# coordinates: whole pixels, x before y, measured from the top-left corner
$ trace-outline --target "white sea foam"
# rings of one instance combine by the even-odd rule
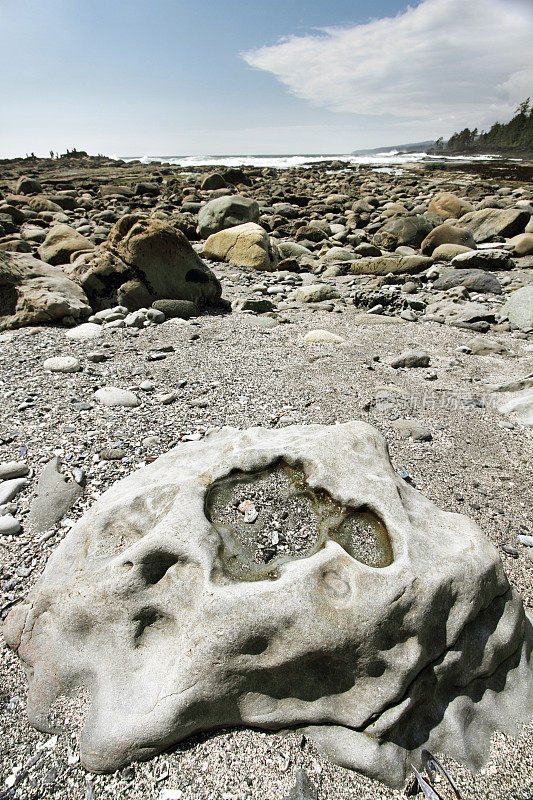
[[[172,166],[191,167],[199,166],[226,167],[272,167],[280,169],[295,167],[309,167],[317,163],[329,161],[339,161],[351,165],[365,165],[381,167],[390,167],[437,160],[459,161],[491,160],[499,157],[490,155],[460,156],[431,156],[424,152],[404,153],[393,150],[370,155],[329,154],[295,155],[229,155],[161,156],[123,157],[125,161],[139,160],[143,164],[158,163]]]

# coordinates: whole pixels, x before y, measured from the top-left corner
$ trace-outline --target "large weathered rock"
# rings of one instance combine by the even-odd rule
[[[54,213],[55,212],[63,212],[62,207],[45,196],[37,196],[30,199],[28,203],[31,209],[37,212],[41,212],[46,211]]]
[[[502,294],[502,289],[501,284],[494,274],[482,270],[470,269],[448,269],[443,271],[437,280],[433,283],[433,288],[437,290],[447,290],[463,284],[469,291],[480,293],[485,293]]]
[[[66,268],[69,275],[78,281],[87,293],[95,310],[121,304],[132,310],[148,306],[157,299],[173,299],[188,300],[200,307],[217,304],[221,296],[221,285],[216,277],[195,252],[184,235],[172,225],[158,219],[132,214],[121,218],[112,228],[106,241],[95,249],[94,254],[88,258],[82,257]]]
[[[518,256],[533,255],[533,233],[522,233],[510,239],[510,243],[514,244],[514,254]]]
[[[434,227],[432,223],[422,215],[413,215],[392,219],[385,223],[385,225],[376,232],[372,238],[373,244],[380,248],[391,251],[399,246],[406,245],[413,247],[418,248],[423,241]]]
[[[461,217],[465,214],[474,210],[472,204],[450,192],[440,192],[433,197],[429,203],[428,210],[439,215],[444,220],[452,218],[457,219]]]
[[[68,264],[72,254],[80,251],[93,250],[95,246],[93,242],[77,232],[75,229],[65,224],[60,224],[52,227],[48,233],[43,243],[38,249],[39,256],[44,261],[51,264],[56,265]]]
[[[456,226],[446,224],[442,224],[434,228],[425,238],[421,244],[421,250],[424,255],[431,256],[437,248],[443,245],[448,244],[458,245],[474,249],[476,248],[476,243],[470,231]]]
[[[259,270],[270,271],[275,269],[279,259],[276,247],[271,242],[268,233],[260,226],[251,222],[222,230],[209,236],[204,246],[202,254],[205,258],[218,261],[224,261],[230,264]]]
[[[420,273],[431,266],[433,262],[431,258],[423,256],[378,256],[376,257],[363,257],[354,262],[350,266],[350,271],[355,274],[362,274],[385,275],[391,273],[395,274],[399,273],[412,274]]]
[[[37,180],[24,176],[20,176],[16,184],[15,191],[16,194],[20,195],[39,194],[42,190],[41,184]]]
[[[512,237],[523,232],[530,217],[529,213],[523,210],[515,209],[501,209],[486,208],[463,215],[459,222],[460,227],[469,230],[477,243],[485,242],[495,237]]]
[[[231,195],[213,199],[200,208],[198,215],[198,233],[202,238],[206,238],[212,234],[222,230],[249,222],[259,222],[259,205],[255,200],[238,195]]]
[[[60,267],[47,264],[26,254],[0,253],[0,330],[44,323],[57,322],[66,317],[80,320],[90,315],[92,311],[87,296],[77,283],[67,277]]]
[[[223,429],[198,442],[181,445],[110,488],[66,535],[32,592],[8,614],[4,629],[6,640],[25,662],[30,683],[26,709],[32,725],[48,731],[48,713],[57,697],[85,687],[93,697],[79,742],[82,764],[94,771],[113,770],[135,759],[145,759],[193,733],[223,726],[244,725],[273,729],[300,727],[339,763],[400,787],[411,764],[420,765],[422,748],[441,751],[471,767],[480,767],[488,753],[491,732],[497,728],[513,734],[533,713],[531,653],[533,630],[518,595],[509,585],[496,550],[467,517],[441,511],[394,473],[382,435],[364,423],[351,422],[333,426],[296,426],[279,429]],[[287,512],[283,530],[290,551],[263,553],[258,544],[280,508]],[[236,509],[235,500],[254,499],[253,526]],[[303,514],[308,537],[296,546]]]
[[[533,285],[528,285],[513,292],[501,310],[501,314],[507,317],[511,323],[516,325],[523,330],[528,330],[533,329]]]

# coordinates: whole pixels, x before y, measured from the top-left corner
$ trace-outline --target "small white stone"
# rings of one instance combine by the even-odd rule
[[[24,478],[19,478],[15,479],[7,480],[0,484],[0,505],[4,505],[14,498],[19,491],[27,485],[28,481]]]
[[[66,337],[70,339],[78,340],[96,338],[102,336],[102,326],[98,324],[87,322],[89,323],[84,323],[71,329],[66,332]]]
[[[13,461],[11,462],[5,462],[0,465],[0,479],[4,480],[9,479],[23,477],[29,473],[29,468],[25,462],[17,462]]]
[[[327,330],[321,329],[316,329],[308,332],[304,337],[304,342],[313,343],[342,343],[346,341],[343,338]]]
[[[106,406],[113,407],[113,406],[134,407],[140,405],[140,400],[133,392],[115,387],[103,387],[95,392],[95,398],[101,403]]]
[[[45,360],[43,365],[44,369],[54,372],[65,373],[73,373],[81,371],[81,366],[79,360],[72,356],[58,356],[56,357],[51,357]]]
[[[0,518],[0,535],[14,535],[19,533],[21,529],[21,525],[13,516],[9,515],[2,515]]]

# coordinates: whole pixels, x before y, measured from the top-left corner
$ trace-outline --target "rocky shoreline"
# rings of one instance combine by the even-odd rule
[[[83,158],[0,161],[0,367],[2,378],[2,412],[0,418],[0,575],[2,616],[28,594],[49,556],[71,526],[108,486],[181,442],[202,439],[208,430],[222,426],[275,428],[295,423],[371,422],[386,436],[396,471],[444,509],[470,515],[498,549],[508,578],[530,612],[533,608],[533,549],[523,544],[532,533],[533,317],[533,180],[528,165],[426,165],[385,172],[332,162],[304,169],[191,169]],[[71,729],[56,738],[37,733],[25,719],[25,680],[16,655],[2,646],[0,798],[164,798],[280,798],[288,794],[297,768],[306,769],[322,798],[398,798],[402,794],[329,763],[304,736],[234,730],[198,737],[147,763],[134,765],[109,776],[88,776],[79,764],[75,740],[82,708],[67,704],[57,712]],[[495,733],[489,764],[475,777],[441,754],[465,797],[525,800],[533,791],[532,726],[514,740]],[[173,270],[186,279],[177,285],[159,282]]]

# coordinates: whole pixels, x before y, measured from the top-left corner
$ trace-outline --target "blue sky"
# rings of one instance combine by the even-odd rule
[[[237,153],[342,153],[357,149],[449,135],[459,126],[488,124],[511,113],[518,101],[533,93],[533,3],[528,0],[293,0],[268,0],[264,2],[233,0],[0,0],[1,65],[0,106],[0,156],[5,157],[75,148],[118,155],[171,155]]]

